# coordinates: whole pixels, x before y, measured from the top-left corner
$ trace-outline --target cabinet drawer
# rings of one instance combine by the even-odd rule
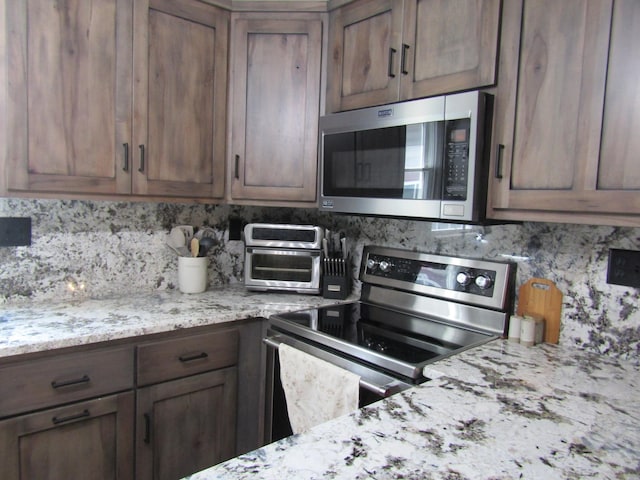
[[[92,350],[83,352],[54,355],[47,357],[15,364],[0,368],[0,384],[4,393],[0,397],[0,418],[19,413],[129,389],[133,388],[133,346]]]
[[[220,368],[231,366],[237,364],[238,350],[238,332],[234,329],[221,331],[143,344],[138,347],[138,385],[144,385],[172,379]]]

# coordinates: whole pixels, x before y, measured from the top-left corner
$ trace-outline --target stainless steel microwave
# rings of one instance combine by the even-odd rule
[[[428,219],[474,223],[484,221],[488,175],[489,148],[493,97],[481,92],[473,91],[464,93],[423,99],[326,115],[320,118],[321,210],[354,214]]]

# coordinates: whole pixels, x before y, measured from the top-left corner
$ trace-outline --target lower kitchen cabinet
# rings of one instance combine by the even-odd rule
[[[264,398],[263,378],[262,319],[250,319],[229,325],[200,327],[111,342],[0,360],[0,383],[3,389],[0,398],[0,480],[125,480],[134,479],[175,480],[260,446],[263,435],[262,403]]]
[[[235,456],[235,436],[237,385],[237,369],[233,367],[188,377],[142,388],[137,392],[137,452],[136,479],[175,480]]]
[[[0,476],[3,480],[84,480],[90,478],[94,480],[122,480],[133,479],[133,434],[132,423],[134,408],[134,400],[132,391],[15,417],[0,422],[0,450],[2,457]]]

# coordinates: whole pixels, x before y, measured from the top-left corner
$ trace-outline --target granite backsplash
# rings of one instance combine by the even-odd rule
[[[32,218],[32,245],[28,247],[0,247],[0,302],[80,300],[85,297],[100,297],[177,288],[177,258],[165,244],[170,227],[182,224],[212,227],[217,233],[217,243],[209,255],[209,282],[211,286],[243,282],[244,242],[229,240],[229,218],[237,219],[244,223],[263,222],[314,224],[345,232],[351,243],[355,275],[363,245],[372,244],[420,250],[427,252],[516,261],[518,265],[517,286],[532,277],[547,278],[555,282],[564,295],[560,342],[609,355],[640,359],[640,290],[605,283],[609,248],[640,250],[640,228],[629,228],[542,223],[529,223],[447,230],[437,223],[325,214],[312,209],[271,208],[216,205],[59,200],[5,199],[0,199],[0,217],[27,216]]]

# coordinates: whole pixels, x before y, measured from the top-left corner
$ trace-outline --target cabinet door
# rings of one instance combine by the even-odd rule
[[[480,0],[472,2],[465,0],[406,0],[405,7],[402,50],[401,55],[401,99],[410,99],[482,87],[495,83],[500,15],[500,0]]]
[[[235,456],[235,441],[237,382],[237,371],[235,367],[184,378],[139,389],[137,400],[137,446],[136,479],[175,480]]]
[[[0,464],[0,477],[4,480],[30,480],[37,479],[66,480],[120,480],[133,479],[133,394],[129,392],[17,417],[0,422],[0,449],[3,458]]]
[[[146,195],[218,198],[224,195],[225,130],[226,98],[228,12],[195,0],[136,0],[134,10],[134,100],[133,153],[134,160],[133,194]]]
[[[327,92],[327,109],[333,112],[389,103],[398,100],[400,76],[401,39],[403,16],[403,2],[396,0],[368,0],[355,2],[330,12],[330,19]]]
[[[640,57],[637,52],[637,48],[640,44],[640,2],[633,0],[616,0],[614,7],[604,110],[602,141],[598,170],[597,185],[602,199],[597,203],[609,211],[640,215],[640,160],[640,86]]]
[[[497,88],[494,149],[489,217],[503,219],[596,222],[594,214],[607,212],[613,214],[619,213],[620,204],[610,201],[620,193],[598,189],[600,147],[612,8],[612,1],[599,2],[538,0],[534,1],[510,1],[504,3],[499,79]],[[616,52],[612,51],[610,76],[614,74],[616,65],[629,61],[637,68],[638,62],[632,56],[616,61]],[[612,48],[638,34],[634,31],[622,33],[617,39],[615,26]],[[637,2],[616,3],[616,9],[631,5],[637,7]],[[608,173],[603,172],[600,179],[605,183],[612,180]],[[631,89],[620,94],[639,91],[634,84]],[[561,212],[574,212],[569,216],[557,216]],[[633,111],[633,101],[624,111]],[[638,197],[635,193],[635,208],[638,209]],[[630,160],[621,160],[628,168]],[[630,181],[637,184],[638,176]]]
[[[231,114],[232,148],[230,155],[230,191],[232,200],[290,201],[315,203],[317,196],[317,138],[319,111],[322,34],[322,21],[319,15],[278,17],[266,14],[238,14],[233,21],[232,83],[231,88],[232,101]]]
[[[130,192],[130,174],[125,155],[130,139],[131,113],[131,29],[132,12],[130,0],[8,0],[2,4],[6,11],[8,93],[7,98],[7,190],[26,191],[114,194]]]

